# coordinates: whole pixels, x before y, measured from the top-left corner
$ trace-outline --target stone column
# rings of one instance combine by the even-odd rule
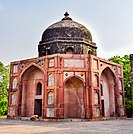
[[[90,100],[89,102],[90,94],[90,90],[89,92],[90,88],[89,90],[90,76],[89,65],[90,67],[89,63],[90,65],[89,61],[90,62],[88,55],[86,58],[85,56],[85,62],[86,70],[85,74],[86,72],[85,76],[86,74],[85,82],[86,80],[85,85],[85,96],[84,94],[85,100],[84,98],[85,102],[84,101],[85,105],[85,118],[90,118],[90,106],[89,108]]]
[[[21,113],[21,109],[22,97],[22,83],[20,83],[22,82],[18,83],[18,114],[20,117]]]
[[[27,103],[26,99],[27,87],[27,81],[23,81],[22,86],[22,99],[21,112],[21,116],[26,116],[26,101]]]

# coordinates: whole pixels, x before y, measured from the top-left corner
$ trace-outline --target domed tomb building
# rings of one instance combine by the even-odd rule
[[[43,119],[70,119],[68,118],[76,119],[74,118],[83,119],[97,119],[113,117],[120,117],[125,116],[125,109],[123,75],[123,67],[120,65],[106,60],[101,58],[97,57],[97,49],[96,45],[92,40],[92,36],[90,32],[87,28],[80,24],[74,21],[70,18],[68,13],[66,12],[64,18],[60,21],[50,26],[43,32],[41,40],[38,46],[39,57],[18,61],[12,62],[10,68],[10,83],[9,94],[8,113],[8,117],[30,117],[33,115],[39,115]]]

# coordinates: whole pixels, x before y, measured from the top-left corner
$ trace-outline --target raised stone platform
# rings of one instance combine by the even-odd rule
[[[59,119],[43,119],[40,117],[41,118],[34,120],[37,121],[52,122],[82,122],[97,121],[102,121],[111,120],[122,119],[126,119],[126,117],[107,117],[92,119],[83,119],[73,118]],[[14,117],[13,119],[19,120],[23,120],[27,121],[30,120],[30,117]]]

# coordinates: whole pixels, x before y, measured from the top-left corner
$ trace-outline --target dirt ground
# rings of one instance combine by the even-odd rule
[[[46,134],[44,133],[49,134],[133,134],[133,119],[120,119],[103,121],[85,122],[51,122],[33,121],[14,120],[8,119],[0,119],[0,134]]]

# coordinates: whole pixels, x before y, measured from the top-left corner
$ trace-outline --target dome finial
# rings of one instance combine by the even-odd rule
[[[69,17],[69,13],[67,12],[66,11],[64,15],[65,17],[61,20],[73,20]]]
[[[67,12],[65,12],[64,16],[67,17],[69,16],[69,13]]]

